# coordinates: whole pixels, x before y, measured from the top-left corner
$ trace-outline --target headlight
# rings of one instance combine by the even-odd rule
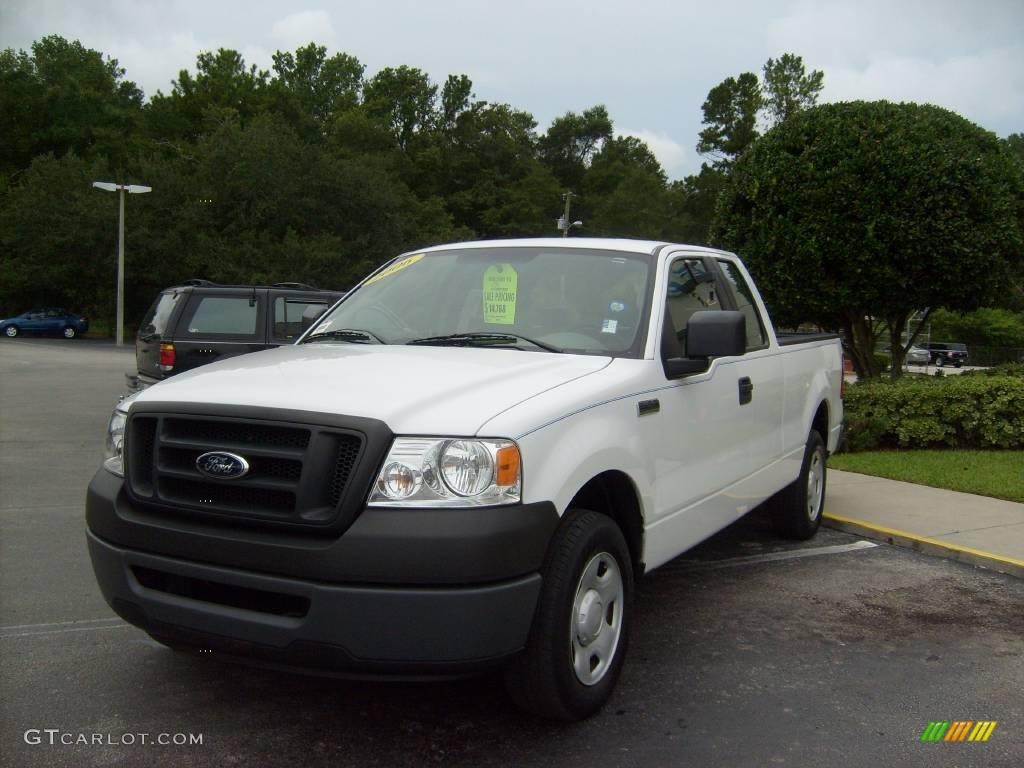
[[[368,505],[389,507],[412,506],[438,507],[443,506],[485,506],[518,503],[521,497],[521,461],[518,446],[513,442],[506,440],[446,438],[396,438],[371,493]]]
[[[119,402],[112,414],[108,425],[104,460],[103,465],[107,470],[119,476],[124,476],[123,450],[124,446],[124,436],[129,406],[138,394],[136,393]]]

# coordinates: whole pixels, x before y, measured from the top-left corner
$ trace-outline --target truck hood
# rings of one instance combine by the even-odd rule
[[[474,435],[483,424],[501,412],[540,393],[600,370],[612,362],[610,357],[577,355],[490,348],[332,344],[308,344],[285,347],[234,357],[174,376],[141,392],[136,402],[217,404],[288,409],[375,418],[385,422],[395,434],[445,435]]]

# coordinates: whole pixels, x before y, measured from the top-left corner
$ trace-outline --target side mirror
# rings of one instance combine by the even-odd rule
[[[693,313],[689,319],[686,331],[686,358],[668,358],[662,361],[667,378],[676,378],[706,371],[712,358],[743,355],[746,350],[746,324],[744,315],[738,311],[725,311],[704,310]]]

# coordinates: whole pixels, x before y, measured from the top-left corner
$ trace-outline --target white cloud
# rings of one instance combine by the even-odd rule
[[[294,50],[313,41],[331,48],[335,46],[337,37],[330,16],[326,11],[318,10],[308,10],[291,14],[273,24],[271,31],[271,37],[284,50]]]
[[[935,104],[950,109],[987,128],[1009,132],[1015,119],[1019,120],[1024,102],[1024,47],[989,50],[976,55],[961,55],[939,60],[930,60],[918,57],[895,57],[878,58],[861,68],[836,68],[828,71],[823,96],[828,101],[883,99]]]
[[[624,129],[619,132],[619,136],[632,136],[644,141],[654,154],[670,178],[679,178],[685,173],[691,152],[668,135],[649,130],[634,130]]]

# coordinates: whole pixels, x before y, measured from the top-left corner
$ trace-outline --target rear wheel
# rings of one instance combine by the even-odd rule
[[[77,336],[77,332],[75,328],[69,326],[64,329],[63,334],[65,338],[72,339]]]
[[[593,714],[603,706],[615,687],[626,654],[628,625],[632,608],[633,574],[629,550],[620,529],[610,517],[588,510],[569,510],[552,540],[543,572],[543,587],[525,651],[505,669],[505,682],[510,695],[521,708],[538,715],[556,720],[580,720]]]
[[[935,365],[942,368],[945,364],[945,359],[942,355],[938,355],[935,359]]]
[[[18,327],[14,325],[10,325],[5,328],[4,332],[6,336],[12,338],[16,337],[19,333]]]
[[[814,536],[820,526],[825,496],[827,451],[821,435],[816,431],[811,431],[806,444],[800,475],[796,480],[769,500],[769,506],[779,525],[781,533],[786,537],[799,540],[806,540]]]

